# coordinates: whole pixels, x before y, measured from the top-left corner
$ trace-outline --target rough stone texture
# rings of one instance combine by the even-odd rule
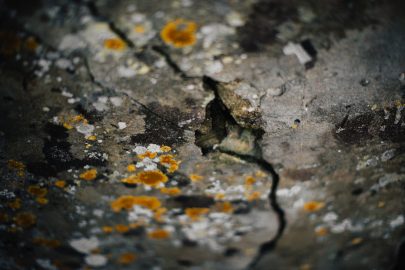
[[[133,1],[37,0],[28,2],[0,0],[0,113],[0,269],[317,269],[404,269],[404,160],[405,119],[404,115],[405,25],[402,1],[247,1],[145,0]],[[168,22],[180,18],[196,21],[196,44],[179,48],[166,44],[159,34]],[[122,212],[115,211],[112,203],[122,195],[151,196],[160,200],[162,207],[153,211],[139,205]],[[166,174],[169,180],[153,187],[140,183],[133,185],[121,181],[151,168]],[[301,46],[313,60],[302,65],[295,54],[283,55],[283,47],[290,42]],[[199,219],[189,214],[192,208],[203,208]],[[86,180],[83,173],[96,168],[97,175]],[[159,159],[171,154],[170,165]],[[161,151],[160,146],[171,146],[167,153]],[[136,166],[136,172],[129,172],[129,163]],[[106,44],[107,40],[115,41],[110,49]],[[177,191],[170,195],[162,187],[173,190]],[[65,186],[58,186],[58,180],[65,180]],[[153,234],[159,228],[165,235]]]

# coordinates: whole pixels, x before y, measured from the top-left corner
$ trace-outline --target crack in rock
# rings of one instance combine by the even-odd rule
[[[206,107],[206,118],[200,129],[195,132],[195,144],[200,147],[204,155],[213,152],[218,152],[228,154],[244,161],[248,163],[255,164],[272,176],[272,185],[268,195],[269,204],[277,216],[279,225],[276,235],[271,239],[261,244],[256,255],[248,266],[248,270],[254,268],[261,259],[275,248],[278,241],[282,236],[287,223],[285,217],[284,211],[278,203],[276,194],[280,178],[272,165],[263,158],[262,154],[262,150],[258,143],[261,139],[264,132],[258,121],[256,125],[244,122],[237,121],[232,113],[232,110],[227,106],[234,104],[246,103],[246,100],[238,101],[236,96],[230,93],[221,96],[218,89],[239,84],[239,82],[224,84],[207,77],[203,77],[204,88],[214,91],[215,97]],[[233,102],[227,103],[222,99],[222,96],[230,97]],[[256,119],[260,119],[261,115],[257,111],[255,114]],[[228,89],[222,91],[232,91]]]

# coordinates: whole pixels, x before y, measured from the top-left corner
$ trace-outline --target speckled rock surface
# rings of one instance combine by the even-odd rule
[[[405,34],[404,5],[399,1],[375,1],[177,0],[158,1],[62,0],[0,0],[0,173],[0,269],[268,269],[405,269],[404,233],[405,211],[404,181],[405,143]]]

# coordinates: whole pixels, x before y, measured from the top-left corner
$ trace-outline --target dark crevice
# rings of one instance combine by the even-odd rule
[[[142,111],[146,114],[149,114],[156,118],[160,119],[161,121],[166,123],[167,126],[171,126],[172,128],[179,129],[178,124],[158,114],[151,109],[146,105],[140,102],[126,93],[123,92],[124,95],[128,97],[131,101],[140,107]],[[104,91],[108,93],[111,93],[115,91],[106,86],[101,82],[97,80],[92,72],[89,64],[87,58],[83,56],[83,58],[84,66],[86,70],[90,80],[93,84],[99,87]]]
[[[107,22],[111,31],[115,33],[118,37],[124,41],[129,48],[135,48],[134,44],[119,27],[117,27],[115,23],[108,18],[104,16],[99,12],[97,7],[94,1],[91,1],[87,2],[87,7],[93,17],[98,18],[99,20]]]
[[[276,235],[271,239],[261,244],[256,255],[250,263],[247,268],[250,269],[254,268],[263,257],[274,249],[282,235],[286,226],[286,221],[284,211],[278,203],[276,194],[280,178],[278,174],[270,163],[263,158],[262,150],[258,142],[262,139],[264,132],[261,128],[253,130],[240,126],[232,116],[229,110],[225,105],[218,94],[217,89],[217,82],[211,78],[205,77],[203,79],[204,87],[214,92],[215,96],[213,100],[206,106],[206,118],[201,128],[195,132],[196,140],[196,145],[200,147],[204,155],[214,152],[224,153],[238,158],[248,163],[254,164],[258,166],[272,177],[272,185],[268,195],[269,204],[277,216],[279,225]],[[255,137],[253,151],[246,153],[240,153],[222,146],[220,144],[228,135],[230,131],[237,129],[241,132],[247,131]]]

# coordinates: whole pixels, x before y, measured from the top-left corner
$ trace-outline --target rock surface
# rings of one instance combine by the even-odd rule
[[[0,0],[0,113],[0,269],[301,269],[404,269],[405,101],[404,97],[405,37],[402,1],[275,1],[118,0],[50,0],[20,1]]]

